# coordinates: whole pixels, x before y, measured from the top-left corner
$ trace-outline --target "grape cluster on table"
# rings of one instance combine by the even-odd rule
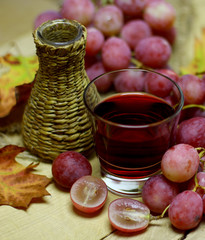
[[[147,227],[152,219],[150,212],[161,215],[168,206],[167,214],[171,222],[176,228],[184,230],[195,228],[200,222],[205,211],[205,174],[204,170],[205,126],[205,75],[195,75],[191,74],[181,75],[173,70],[169,65],[169,61],[177,34],[175,26],[176,12],[172,5],[164,0],[135,0],[131,1],[117,0],[110,1],[72,0],[64,0],[59,11],[49,10],[44,12],[36,17],[34,29],[38,27],[42,22],[59,18],[75,19],[87,27],[87,37],[85,61],[85,66],[88,77],[92,80],[97,76],[109,71],[138,66],[150,68],[169,77],[179,84],[184,94],[185,106],[181,114],[176,136],[176,144],[165,153],[162,159],[162,174],[150,177],[143,187],[142,196],[143,203],[133,199],[120,198],[111,203],[109,207],[109,218],[112,225],[119,230],[129,232],[142,230]],[[162,78],[146,74],[128,75],[124,76],[122,72],[114,80],[105,75],[103,81],[97,87],[99,91],[105,93],[114,87],[118,92],[127,91],[146,91],[164,98],[172,105],[169,84]],[[107,190],[101,190],[104,196],[97,196],[96,179],[82,179],[85,177],[78,175],[75,180],[75,184],[71,193],[71,198],[75,206],[82,211],[89,212],[97,210],[104,205],[107,194]],[[88,197],[97,199],[95,205],[87,206]],[[85,190],[81,191],[81,196],[73,189],[81,189],[84,185]],[[77,173],[79,168],[77,162],[72,165]],[[90,165],[86,164],[89,174],[91,174]],[[98,183],[100,188],[107,188],[102,184]],[[83,194],[87,196],[86,204],[83,198]],[[86,166],[82,173],[86,175]],[[67,171],[64,165],[63,170]],[[80,178],[79,183],[76,179]]]

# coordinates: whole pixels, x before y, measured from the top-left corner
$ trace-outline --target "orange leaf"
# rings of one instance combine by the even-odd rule
[[[33,198],[38,198],[42,197],[46,195],[50,195],[45,188],[50,182],[52,180],[44,176],[31,173],[34,168],[38,166],[38,162],[37,164],[32,163],[26,167],[15,161],[15,158],[17,155],[25,150],[25,148],[13,145],[9,145],[0,149],[0,205],[9,205],[15,207],[22,207],[27,208]]]

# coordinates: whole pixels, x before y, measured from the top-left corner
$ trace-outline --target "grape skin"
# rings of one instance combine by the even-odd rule
[[[152,94],[163,98],[169,95],[172,90],[172,88],[173,84],[166,78],[160,75],[156,75],[155,73],[149,72],[148,72],[145,77],[145,89],[147,92]],[[155,71],[158,72],[162,74],[166,71],[160,70]]]
[[[95,12],[95,7],[92,1],[90,0],[81,0],[79,4],[79,0],[64,0],[60,9],[61,14],[64,18],[74,20],[76,20],[82,24],[86,26],[88,26],[91,22],[93,19]]]
[[[175,196],[179,193],[179,189],[178,184],[172,182],[167,179],[162,175],[156,175],[151,177],[145,182],[145,183],[142,190],[142,197],[143,201],[148,207],[152,212],[158,213],[162,213],[165,209],[172,201]]]
[[[144,12],[143,17],[148,24],[154,29],[163,31],[168,30],[173,26],[176,16],[176,12],[172,5],[167,2],[163,1],[155,1],[148,4],[147,4],[144,10]]]
[[[195,117],[188,119],[181,122],[179,125],[176,136],[176,142],[179,143],[185,143],[193,146],[194,147],[201,147],[205,148],[205,118],[203,117]]]
[[[58,157],[53,161],[52,166],[52,174],[55,181],[57,183],[61,186],[65,188],[70,189],[73,183],[78,179],[83,176],[87,175],[91,175],[92,171],[92,168],[90,163],[86,157],[79,153],[74,151],[67,151],[58,155]]]
[[[121,32],[120,34],[122,39],[123,39],[127,42],[131,49],[134,49],[140,40],[144,38],[152,36],[152,31],[149,25],[143,20],[132,20],[128,22],[122,27]]]
[[[104,7],[101,7],[95,14],[93,21],[94,26],[98,29],[106,36],[110,36],[117,35],[120,31],[124,23],[124,19],[123,14],[120,8],[119,8],[115,5],[108,5]]]
[[[144,75],[142,72],[126,71],[124,72],[120,72],[114,80],[113,82],[115,90],[118,92],[128,92],[143,91],[144,87]]]
[[[203,212],[203,204],[202,199],[198,194],[198,193],[188,190],[185,191],[177,195],[173,200],[168,210],[168,215],[171,222],[175,227],[181,230],[188,230],[196,227],[200,222],[202,218]]]
[[[99,81],[97,80],[96,79],[95,84],[96,86],[98,91],[102,93],[106,93],[111,87],[113,83],[113,82],[110,75],[106,75],[102,77],[101,77]],[[86,69],[87,74],[90,80],[92,80],[96,77],[100,75],[105,73],[106,72],[102,62],[98,62],[94,64],[93,65]]]
[[[116,0],[114,1],[117,6],[128,16],[136,17],[140,17],[141,16],[145,6],[145,0],[133,0],[129,1],[121,0]]]
[[[202,80],[202,79],[195,75],[191,74],[186,74],[184,75],[183,75],[179,78],[178,83],[181,88],[184,95],[184,99],[185,105],[188,104],[203,104],[203,103],[205,99],[205,81]]]
[[[87,35],[86,50],[86,54],[90,56],[94,56],[98,53],[99,53],[102,48],[102,47],[104,43],[104,36],[101,31],[93,27],[89,27],[88,29],[87,27]]]
[[[199,157],[198,153],[196,149],[190,145],[186,144],[177,144],[166,151],[162,158],[161,165],[162,172],[165,177],[171,181],[181,183],[179,182],[184,182],[190,179],[194,176],[198,169],[200,160]]]
[[[43,23],[49,20],[61,19],[62,18],[61,14],[57,11],[53,10],[47,10],[43,12],[36,16],[35,20],[34,21],[34,29],[35,29],[41,25]]]
[[[167,64],[172,52],[171,47],[167,40],[161,37],[156,36],[152,36],[143,39],[138,43],[134,50],[136,59],[140,61],[145,65],[154,68],[162,68]]]
[[[198,184],[200,185],[198,188],[197,186],[196,191],[202,198],[205,193],[205,190],[200,187],[201,186],[204,187],[205,187],[205,172],[198,172],[196,177],[197,177]],[[189,181],[187,189],[189,190],[193,190],[195,187],[195,177],[194,177]]]
[[[118,37],[109,37],[105,42],[102,48],[102,60],[104,67],[105,65],[106,70],[116,70],[124,68],[126,68],[130,65],[131,55],[131,50],[126,42],[122,39]]]

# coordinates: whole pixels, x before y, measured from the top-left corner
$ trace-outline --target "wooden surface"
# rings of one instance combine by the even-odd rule
[[[144,240],[177,240],[181,239],[192,240],[200,240],[204,239],[205,233],[205,221],[200,224],[198,228],[188,233],[174,229],[167,218],[151,222],[150,226],[145,231],[135,234],[123,234],[113,229],[110,225],[108,219],[108,206],[110,202],[119,197],[109,192],[107,203],[101,211],[95,214],[89,215],[82,214],[73,208],[69,197],[69,193],[58,188],[52,183],[47,188],[51,195],[45,197],[39,201],[33,201],[27,210],[17,209],[7,206],[0,206],[0,239],[3,240],[48,240],[85,240],[83,239],[96,240],[102,239],[111,240],[137,239]],[[1,0],[0,11],[0,16],[1,20],[0,27],[0,53],[1,55],[12,49],[24,55],[28,55],[35,54],[35,47],[33,43],[32,34],[33,21],[35,16],[42,11],[46,9],[58,9],[59,1],[51,0],[14,0]],[[204,0],[170,0],[176,7],[178,12],[183,13],[178,19],[177,26],[184,35],[180,37],[179,42],[177,42],[172,60],[173,64],[177,70],[182,62],[185,64],[189,62],[193,54],[193,43],[194,37],[200,35],[200,29],[205,25],[203,9],[205,9],[204,4]],[[20,134],[7,135],[0,133],[0,147],[9,144],[23,145]],[[16,159],[26,166],[33,161],[40,160],[27,152],[23,152]],[[36,173],[43,174],[51,178],[51,164],[41,162],[37,169]],[[89,158],[93,168],[93,175],[100,176],[98,160],[94,154]],[[14,42],[16,47],[12,47]]]

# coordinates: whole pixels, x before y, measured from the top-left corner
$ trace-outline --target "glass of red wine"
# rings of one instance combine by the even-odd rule
[[[92,80],[85,89],[84,94],[84,102],[90,114],[93,125],[93,133],[95,145],[95,150],[100,162],[102,178],[105,182],[109,190],[119,195],[130,196],[132,197],[140,195],[143,184],[149,177],[160,172],[161,159],[166,150],[170,147],[175,144],[175,133],[180,115],[184,102],[183,94],[177,83],[168,77],[157,72],[146,69],[131,68],[113,71],[103,74]],[[105,78],[112,82],[115,87],[108,93],[99,93],[98,97],[92,95],[93,88],[102,85]]]

